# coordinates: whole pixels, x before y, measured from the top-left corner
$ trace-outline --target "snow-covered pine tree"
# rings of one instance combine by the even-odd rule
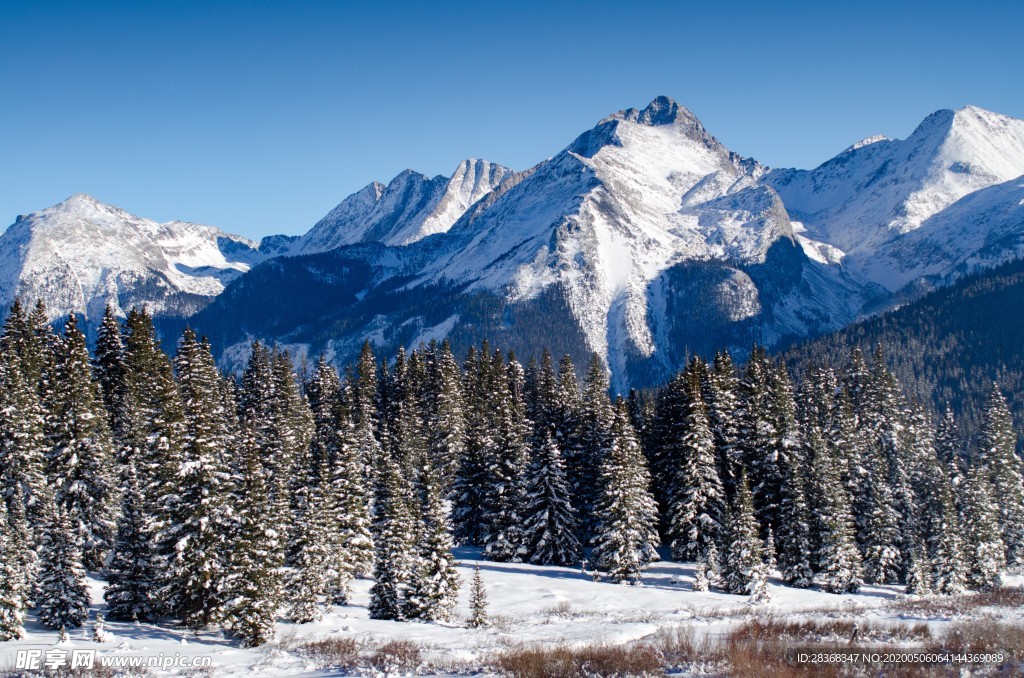
[[[818,547],[815,555],[823,588],[830,593],[856,593],[861,586],[863,575],[861,557],[855,538],[855,526],[851,511],[850,498],[842,481],[841,470],[845,460],[835,458],[817,430],[812,428],[807,438],[813,479],[813,508],[817,525]]]
[[[465,449],[465,411],[460,368],[451,351],[450,345],[447,340],[432,352],[428,364],[426,401],[428,446],[431,462],[437,470],[445,495],[449,493]]]
[[[523,369],[511,354],[507,366],[496,351],[490,368],[495,370],[493,380],[496,385],[493,406],[495,429],[486,480],[489,490],[484,502],[486,529],[483,557],[500,562],[520,562],[527,556],[523,528],[523,514],[526,488],[525,475],[529,461],[528,454],[529,423],[526,419],[523,392]]]
[[[963,497],[969,571],[967,580],[970,588],[983,591],[998,587],[1002,580],[1002,573],[1006,566],[1005,553],[1005,546],[1002,540],[999,522],[999,505],[992,499],[986,469],[977,461],[969,470]]]
[[[26,605],[26,579],[19,550],[20,546],[11,536],[11,528],[5,501],[0,500],[0,582],[4,582],[0,589],[0,642],[19,639],[24,636],[24,616]]]
[[[892,490],[886,479],[886,464],[881,451],[876,448],[869,452],[868,467],[868,479],[866,506],[867,515],[863,519],[863,533],[860,540],[863,546],[863,561],[865,581],[874,584],[895,583],[899,578],[902,562],[899,546],[899,516],[893,508]]]
[[[777,415],[780,408],[776,403],[775,369],[763,348],[755,346],[748,361],[744,375],[740,383],[741,404],[740,417],[740,437],[743,447],[743,460],[754,503],[755,516],[764,531],[770,526],[777,529],[782,477],[778,464],[779,455],[786,451],[780,448],[780,444],[787,439],[789,431],[776,431]]]
[[[1024,462],[1016,453],[1017,437],[1006,401],[997,385],[993,383],[993,388],[986,402],[977,458],[990,484],[992,498],[998,504],[1001,535],[1006,551],[1006,561],[1009,566],[1024,566]]]
[[[658,559],[657,506],[650,489],[651,479],[647,464],[635,432],[629,420],[629,414],[624,401],[619,397],[614,408],[610,431],[610,444],[600,462],[598,480],[599,492],[594,506],[596,525],[592,558],[597,568],[607,572],[615,582],[639,583],[642,570],[646,565]]]
[[[725,506],[725,496],[719,473],[714,441],[701,391],[699,370],[689,367],[684,377],[680,411],[682,418],[676,425],[668,424],[661,428],[670,437],[664,441],[663,470],[667,478],[667,532],[672,548],[672,557],[677,560],[690,561],[707,552],[709,545],[721,539],[722,522]]]
[[[113,474],[113,445],[107,418],[98,389],[93,381],[89,355],[84,334],[79,329],[74,315],[67,322],[58,353],[55,379],[50,389],[49,409],[53,418],[51,423],[49,471],[57,502],[66,510],[68,519],[79,533],[83,563],[89,569],[97,570],[103,567],[103,561],[113,542],[115,506],[115,482]]]
[[[25,380],[17,356],[7,350],[0,352],[0,496],[10,504],[20,502],[25,512],[32,538],[30,545],[34,547],[42,537],[48,503],[51,499],[46,483],[46,455],[48,448],[44,433],[44,414],[35,388]]]
[[[740,443],[739,398],[739,378],[732,358],[727,350],[716,353],[709,375],[707,389],[708,393],[707,402],[709,425],[713,434],[720,478],[727,498],[732,496],[739,473],[739,467],[742,462],[742,452]]]
[[[118,521],[112,559],[108,567],[108,584],[104,594],[110,617],[116,620],[151,621],[157,616],[156,593],[159,585],[160,573],[155,562],[152,530],[149,519],[145,514],[134,459],[129,459],[122,472],[121,513]]]
[[[58,504],[54,509],[52,522],[45,531],[40,551],[39,591],[37,601],[39,622],[52,629],[77,628],[87,620],[90,601],[80,547],[81,532],[74,527],[65,508]]]
[[[736,493],[727,512],[725,524],[725,538],[726,548],[722,558],[720,575],[723,588],[727,593],[740,595],[761,596],[767,577],[758,525],[754,512],[752,495],[745,475],[742,471],[737,483]]]
[[[320,620],[323,614],[323,605],[321,600],[346,587],[347,582],[339,582],[337,568],[342,564],[334,561],[339,553],[334,541],[337,537],[336,508],[330,501],[330,466],[317,458],[309,467],[302,500],[297,508],[295,524],[290,528],[287,563],[288,571],[286,586],[288,593],[288,617],[298,624]],[[346,574],[350,574],[350,568],[346,568]]]
[[[118,448],[120,448],[119,412],[122,407],[121,401],[125,395],[123,391],[125,383],[124,374],[124,350],[121,325],[114,313],[112,306],[107,303],[103,318],[97,331],[96,342],[92,360],[94,378],[98,386],[111,430]]]
[[[932,591],[931,571],[925,547],[922,542],[918,541],[910,549],[910,561],[907,573],[905,591],[909,594],[922,596],[929,595]]]
[[[709,588],[708,567],[702,554],[697,559],[695,567],[694,581],[691,588],[695,592],[707,592]]]
[[[578,446],[573,457],[569,457],[569,474],[576,482],[577,514],[581,525],[582,543],[590,543],[594,537],[598,519],[596,505],[602,492],[601,465],[612,445],[612,423],[615,417],[608,399],[609,383],[604,364],[595,352],[591,357],[585,379],[585,388],[581,398],[577,430]]]
[[[352,577],[368,576],[373,570],[375,550],[370,517],[369,500],[363,452],[358,445],[357,431],[350,419],[350,410],[339,402],[335,415],[340,433],[337,450],[333,458],[330,479],[330,487],[324,493],[329,503],[333,505],[336,540],[334,546],[337,581],[333,588],[332,601],[339,604],[347,603],[349,582]]]
[[[485,528],[484,517],[484,505],[487,488],[488,451],[492,445],[491,413],[488,408],[491,401],[489,391],[491,387],[485,367],[488,362],[486,349],[479,355],[474,347],[470,347],[464,363],[464,380],[463,387],[466,425],[465,446],[458,465],[452,492],[452,517],[455,539],[458,544],[478,546],[483,544]]]
[[[559,449],[550,431],[545,431],[543,438],[533,451],[533,458],[527,472],[527,486],[523,525],[529,561],[536,564],[568,566],[579,563],[582,556],[582,549],[577,537],[578,525],[571,501],[571,495],[564,462]]]
[[[271,518],[273,507],[268,498],[264,470],[258,457],[262,452],[258,447],[247,447],[244,451],[243,477],[238,493],[237,531],[228,555],[228,577],[224,585],[224,620],[226,625],[245,647],[255,647],[270,641],[274,638],[276,613],[281,599],[281,554],[283,550],[278,543],[280,536]]]
[[[406,603],[409,591],[416,575],[417,558],[415,543],[416,532],[412,509],[409,505],[412,492],[407,480],[403,478],[396,463],[387,456],[382,456],[378,463],[375,493],[376,514],[374,524],[374,542],[375,546],[374,583],[370,590],[369,614],[372,619],[404,620]]]
[[[186,627],[197,629],[223,621],[230,569],[229,549],[236,527],[231,500],[236,488],[227,459],[235,447],[235,441],[230,439],[228,418],[234,413],[225,412],[224,401],[215,395],[221,393],[220,379],[207,342],[200,343],[191,329],[185,329],[174,362],[185,418],[184,447],[175,481],[174,501],[159,540],[171,547],[162,566],[166,568],[160,596],[168,611],[179,619]]]
[[[948,473],[954,488],[958,488],[963,482],[966,463],[963,438],[955,417],[951,408],[948,403],[937,427],[934,446],[939,462]]]
[[[578,492],[577,481],[573,474],[581,447],[580,437],[581,396],[575,368],[570,355],[565,355],[559,360],[558,369],[557,403],[553,419],[555,439],[564,455],[574,502],[574,507],[579,508],[577,497]]]
[[[966,569],[960,523],[958,516],[953,484],[941,461],[933,458],[927,468],[928,480],[922,523],[924,530],[933,591],[939,594],[950,595],[962,592],[965,586]]]
[[[470,593],[470,616],[467,624],[472,628],[479,628],[488,625],[487,601],[486,588],[482,579],[479,566],[475,566]]]
[[[429,459],[424,459],[418,478],[420,501],[420,524],[418,544],[418,560],[414,577],[405,602],[405,616],[409,619],[421,619],[429,621],[450,621],[457,599],[459,580],[451,550],[453,545],[446,507],[443,498],[440,480]]]

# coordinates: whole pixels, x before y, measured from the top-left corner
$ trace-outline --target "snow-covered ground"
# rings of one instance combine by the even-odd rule
[[[745,598],[716,592],[699,593],[691,591],[693,565],[667,562],[650,565],[639,587],[594,581],[579,569],[482,562],[476,549],[458,549],[459,569],[464,583],[455,620],[449,625],[368,620],[369,580],[356,581],[353,605],[335,607],[321,622],[299,625],[280,623],[277,642],[260,648],[246,649],[219,633],[199,633],[158,625],[106,622],[107,643],[93,643],[92,619],[102,611],[103,581],[92,580],[93,607],[89,624],[70,633],[70,643],[58,647],[68,650],[96,649],[99,657],[122,656],[209,657],[212,675],[278,676],[289,675],[337,675],[321,667],[299,649],[302,644],[317,639],[352,638],[371,646],[395,639],[412,641],[422,646],[426,662],[438,665],[473,667],[497,651],[518,645],[582,645],[596,642],[618,644],[644,639],[667,627],[690,626],[699,634],[721,635],[748,618],[765,614],[823,616],[864,619],[881,623],[913,624],[924,620],[937,631],[951,619],[921,617],[891,609],[891,604],[903,597],[900,586],[864,587],[860,594],[843,596],[786,587],[774,579],[770,587],[774,600],[770,606],[750,606]],[[0,672],[15,666],[17,650],[33,649],[45,652],[59,646],[57,633],[41,628],[32,616],[22,641],[0,643]],[[474,565],[479,565],[487,591],[491,626],[478,629],[466,628],[469,583]],[[1024,622],[1024,610],[999,609],[997,616],[1005,621]],[[1021,586],[1022,577],[1007,577],[1007,585]],[[193,668],[169,669],[170,673],[189,675]]]

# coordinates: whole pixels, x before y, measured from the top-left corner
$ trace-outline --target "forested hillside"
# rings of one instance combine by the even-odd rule
[[[879,343],[884,346],[886,361],[909,395],[918,399],[936,412],[941,412],[948,404],[959,417],[968,436],[978,432],[985,400],[994,380],[1006,395],[1018,430],[1024,425],[1024,259],[966,277],[954,285],[936,291],[894,310],[822,337],[790,348],[781,356],[798,379],[813,364],[845,365],[854,345],[869,356]]]

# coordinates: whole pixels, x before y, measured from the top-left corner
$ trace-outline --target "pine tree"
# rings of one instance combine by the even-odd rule
[[[977,459],[981,464],[990,486],[992,497],[998,503],[1001,535],[1006,551],[1006,563],[1011,566],[1024,565],[1024,461],[1016,454],[1017,436],[1013,427],[1013,422],[1004,397],[994,383],[993,388],[986,403]]]
[[[437,470],[445,495],[450,491],[465,449],[465,407],[462,389],[460,367],[451,352],[450,344],[446,340],[440,348],[433,351],[428,366],[427,392],[425,396],[427,403],[426,428],[431,462]]]
[[[230,552],[229,575],[224,585],[226,603],[224,613],[226,625],[245,647],[256,647],[272,640],[275,634],[275,618],[281,595],[280,565],[282,549],[278,542],[281,538],[271,518],[274,507],[269,503],[264,471],[258,457],[260,453],[258,448],[248,446],[244,453],[243,475],[238,501],[237,533]]]
[[[964,509],[968,547],[969,574],[968,583],[971,588],[984,591],[998,587],[1001,583],[1001,574],[1005,567],[1005,546],[1002,540],[999,522],[999,506],[991,497],[985,470],[979,463],[970,469],[964,492]]]
[[[446,508],[442,497],[440,480],[428,459],[419,473],[420,515],[421,522],[418,543],[418,561],[414,578],[405,605],[406,618],[432,621],[446,621],[450,619],[457,600],[459,580],[451,550],[453,545]]]
[[[933,460],[929,465],[927,495],[925,499],[923,523],[926,537],[927,555],[930,561],[932,587],[935,593],[948,595],[961,593],[965,587],[966,566],[961,535],[961,527],[958,517],[953,485],[951,479],[937,460]]]
[[[707,592],[709,588],[708,567],[703,555],[699,555],[696,562],[695,568],[694,581],[691,589],[695,592]]]
[[[116,441],[120,443],[119,419],[118,415],[123,406],[125,380],[124,373],[124,349],[121,326],[115,315],[112,307],[107,303],[103,318],[98,329],[92,362],[94,377],[99,389],[110,427]]]
[[[609,385],[605,367],[596,352],[591,358],[585,379],[585,389],[580,402],[574,454],[567,459],[570,477],[575,481],[576,508],[581,524],[582,542],[589,543],[597,528],[597,504],[602,483],[600,467],[612,445],[612,433],[611,428],[614,417],[608,398]]]
[[[707,394],[708,421],[713,435],[720,479],[727,497],[731,497],[735,489],[742,457],[740,437],[740,407],[739,394],[740,382],[731,356],[726,350],[716,353],[711,371],[708,377]]]
[[[21,557],[17,550],[19,546],[9,535],[11,530],[5,501],[0,501],[0,580],[3,584],[0,588],[0,642],[22,638],[24,634],[24,616],[26,604],[26,579],[21,567]]]
[[[667,432],[674,443],[667,446],[663,459],[664,471],[669,479],[667,485],[667,509],[668,535],[671,540],[672,556],[675,560],[691,561],[707,551],[710,544],[719,541],[721,535],[725,496],[720,478],[713,437],[709,424],[697,374],[692,371],[686,376],[681,411],[683,417],[678,427],[666,426]]]
[[[90,600],[87,590],[80,546],[81,532],[74,528],[64,507],[59,505],[55,509],[52,522],[42,541],[39,581],[38,616],[40,622],[52,629],[77,628],[87,620]]]
[[[129,460],[123,472],[121,513],[118,523],[112,559],[108,569],[108,584],[104,596],[111,618],[121,620],[151,621],[155,618],[157,609],[155,596],[159,581],[159,571],[155,562],[152,529],[149,520],[143,511],[143,501],[135,468],[134,460]]]
[[[917,542],[911,550],[910,564],[908,570],[905,589],[906,593],[919,596],[928,595],[932,592],[932,585],[930,567],[924,545]]]
[[[737,490],[726,516],[725,535],[726,548],[721,567],[722,586],[727,593],[743,595],[760,595],[767,576],[763,559],[762,544],[756,519],[754,515],[752,495],[744,473],[741,473],[737,483]]]
[[[534,457],[527,473],[528,480],[523,522],[526,545],[530,562],[537,564],[566,566],[578,563],[582,557],[582,549],[577,537],[578,525],[572,506],[569,486],[564,463],[560,452],[550,432],[546,431],[538,449],[534,449]]]
[[[501,562],[520,562],[527,556],[523,528],[523,515],[526,489],[525,476],[528,463],[527,441],[529,433],[529,424],[525,417],[525,403],[523,397],[523,378],[522,369],[512,355],[506,368],[498,352],[491,361],[492,379],[495,385],[492,409],[495,427],[485,476],[488,489],[484,502],[486,530],[484,538],[484,558]]]
[[[470,596],[470,616],[468,624],[471,628],[479,628],[488,625],[487,600],[486,589],[482,580],[479,566],[474,567],[474,574],[471,585]]]
[[[56,378],[50,394],[50,410],[53,416],[50,440],[52,451],[49,461],[50,474],[55,490],[55,500],[66,510],[68,518],[78,532],[85,566],[98,571],[103,565],[103,561],[113,542],[115,484],[112,476],[113,454],[111,435],[99,393],[93,381],[85,337],[79,329],[75,317],[71,316],[65,328],[56,365]]]
[[[185,416],[184,450],[175,481],[175,500],[160,540],[173,548],[163,565],[166,569],[161,597],[168,609],[188,628],[201,628],[223,621],[231,566],[227,556],[235,528],[230,501],[236,489],[227,460],[235,445],[229,436],[229,412],[225,411],[223,399],[212,396],[221,392],[220,379],[207,343],[200,343],[191,329],[185,329],[174,363]]]
[[[892,488],[885,480],[885,461],[880,450],[875,449],[870,456],[869,463],[867,498],[867,513],[863,523],[864,527],[862,539],[865,580],[873,584],[895,583],[898,579],[902,560],[899,548],[899,517],[893,507]]]
[[[411,508],[408,504],[411,492],[408,482],[402,476],[396,463],[387,457],[382,457],[378,464],[375,497],[377,512],[374,525],[375,560],[374,573],[375,582],[370,590],[369,614],[372,619],[404,620],[407,597],[416,573],[415,529]]]
[[[807,442],[811,453],[816,518],[819,544],[816,556],[823,588],[830,593],[856,593],[860,588],[863,576],[861,557],[855,538],[855,527],[850,505],[850,499],[841,477],[843,460],[835,458],[817,432],[812,430]]]
[[[10,504],[20,503],[24,509],[32,537],[30,545],[35,546],[41,538],[45,526],[46,508],[51,500],[46,483],[46,455],[48,448],[44,433],[44,413],[34,386],[25,381],[17,357],[12,352],[4,351],[0,355],[0,496]]]
[[[599,480],[600,490],[595,503],[596,533],[592,558],[599,569],[607,571],[615,582],[639,583],[642,569],[649,563],[658,559],[656,548],[659,542],[657,531],[657,507],[650,490],[650,474],[624,403],[620,397],[616,404],[610,429],[610,445],[600,463]]]

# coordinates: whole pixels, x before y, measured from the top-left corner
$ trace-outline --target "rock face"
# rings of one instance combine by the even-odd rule
[[[255,243],[212,227],[183,222],[155,223],[98,201],[80,193],[55,206],[17,219],[0,237],[0,303],[8,305],[17,294],[31,301],[43,299],[53,319],[77,312],[90,323],[98,322],[108,302],[120,313],[134,305],[147,305],[156,315],[184,317],[192,314],[222,292],[226,284],[265,258]]]
[[[326,352],[342,364],[353,358],[366,338],[385,352],[448,336],[458,352],[485,338],[527,357],[546,347],[582,362],[594,351],[607,361],[617,389],[661,382],[691,355],[728,347],[742,357],[754,342],[771,346],[834,329],[929,286],[945,284],[966,272],[1024,255],[1024,122],[971,107],[932,114],[905,140],[868,137],[814,170],[770,169],[725,149],[689,110],[661,96],[641,110],[628,109],[607,117],[548,160],[520,173],[482,160],[464,160],[450,178],[405,171],[386,185],[375,182],[347,198],[302,237],[271,236],[258,245],[209,227],[180,223],[156,224],[81,196],[17,221],[0,239],[0,299],[43,297],[57,314],[75,311],[93,319],[108,300],[121,309],[146,302],[169,333],[178,331],[184,317],[210,335],[225,367],[238,367],[252,338],[281,343],[309,353]]]

